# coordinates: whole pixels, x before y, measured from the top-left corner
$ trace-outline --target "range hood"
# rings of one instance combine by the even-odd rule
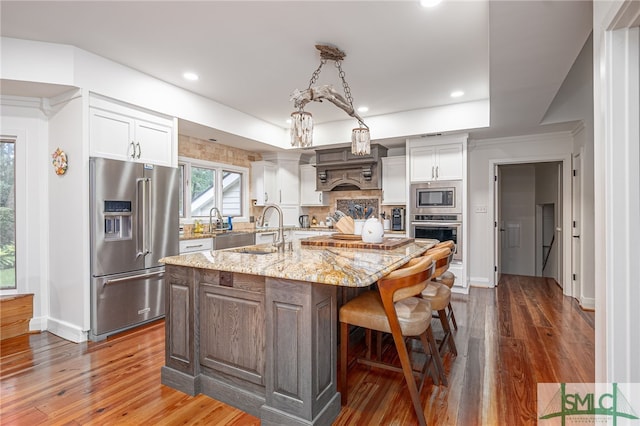
[[[386,156],[387,148],[377,144],[373,144],[369,155],[360,156],[352,154],[351,147],[316,150],[316,191],[323,191],[381,189],[381,158]]]

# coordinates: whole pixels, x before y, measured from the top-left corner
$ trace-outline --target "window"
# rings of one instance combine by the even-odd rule
[[[0,139],[0,289],[16,289],[15,255],[15,140],[9,139]]]
[[[180,171],[181,183],[179,204],[180,206],[180,218],[195,218],[208,217],[210,210],[214,207],[218,208],[222,216],[242,218],[247,217],[248,195],[247,187],[248,183],[248,169],[239,167],[186,158],[180,158]]]
[[[242,191],[241,192],[242,184],[242,173],[224,170],[222,173],[223,175],[222,190],[222,215],[227,216],[242,216],[242,197],[241,199]]]
[[[191,217],[204,216],[208,216],[210,209],[215,206],[217,207],[215,194],[216,194],[215,178],[216,170],[202,167],[198,167],[191,165],[191,183],[190,187],[191,201]]]

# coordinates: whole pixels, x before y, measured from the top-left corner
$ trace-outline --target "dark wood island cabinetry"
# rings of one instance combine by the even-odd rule
[[[166,344],[165,365],[162,369],[162,383],[192,395],[202,393],[259,417],[263,425],[297,424],[302,425],[330,425],[340,411],[340,395],[337,390],[336,372],[337,360],[337,323],[338,295],[342,287],[367,287],[380,277],[426,251],[433,243],[410,243],[392,250],[360,250],[345,248],[310,248],[296,244],[291,252],[242,251],[238,249],[196,253],[166,258],[165,284],[166,288]]]

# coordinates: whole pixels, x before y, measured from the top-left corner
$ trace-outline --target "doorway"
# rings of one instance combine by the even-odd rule
[[[504,164],[496,165],[494,191],[496,203],[495,211],[496,217],[495,226],[497,231],[496,244],[496,278],[501,274],[551,277],[561,284],[562,280],[562,240],[560,232],[562,228],[563,214],[562,204],[563,166],[562,161],[551,161],[514,164]]]

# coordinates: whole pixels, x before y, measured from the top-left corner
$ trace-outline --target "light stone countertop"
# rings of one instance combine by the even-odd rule
[[[343,248],[339,247],[318,247],[302,245],[297,241],[293,243],[292,250],[281,253],[255,254],[243,253],[239,251],[255,249],[267,250],[271,245],[267,244],[239,248],[199,252],[167,257],[160,260],[166,264],[233,272],[277,278],[351,287],[365,287],[375,282],[380,278],[418,256],[437,243],[437,240],[418,240],[392,250]]]
[[[244,229],[234,229],[231,231],[223,230],[215,231],[211,233],[207,232],[200,233],[182,234],[178,235],[180,240],[188,240],[212,238],[220,234],[224,234],[229,232],[240,233],[262,233],[279,231],[277,227],[268,227],[266,228]],[[340,233],[337,229],[333,228],[314,226],[307,228],[292,226],[289,227],[283,227],[284,231],[319,231]],[[385,235],[398,235],[398,237],[402,237],[405,235],[405,231],[397,231],[385,230]]]

